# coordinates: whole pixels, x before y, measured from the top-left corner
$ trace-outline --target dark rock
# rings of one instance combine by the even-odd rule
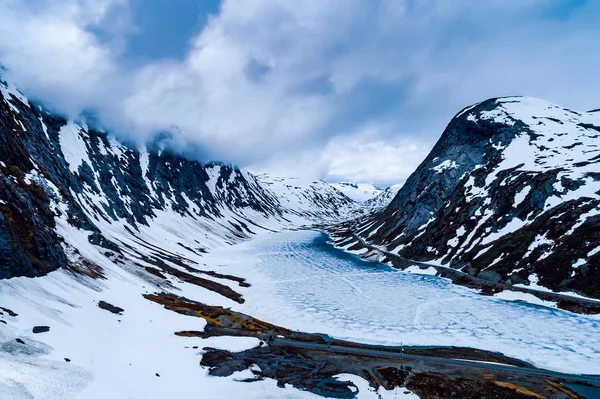
[[[16,342],[21,344],[25,344],[25,343],[22,339],[18,338],[15,339]]]
[[[120,254],[122,252],[121,251],[117,244],[107,239],[101,234],[97,232],[94,232],[88,236],[88,241],[92,244],[108,249]]]
[[[98,302],[98,307],[100,307],[100,308],[108,311],[115,314],[121,315],[124,310],[125,309],[120,308],[102,300]]]
[[[18,316],[18,314],[7,308],[1,307],[0,308],[0,309],[7,313],[9,316],[14,317]]]
[[[71,362],[71,359],[67,358],[65,358],[63,359],[67,362]]]
[[[33,333],[37,334],[40,333],[44,333],[50,331],[50,327],[48,326],[36,326],[34,327],[33,328]]]

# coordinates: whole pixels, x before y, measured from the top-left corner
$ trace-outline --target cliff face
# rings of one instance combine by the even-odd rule
[[[48,160],[55,148],[41,149],[38,144],[45,139],[40,120],[41,116],[40,110],[29,105],[28,101],[15,90],[9,90],[7,83],[0,82],[0,171],[0,279],[19,275],[34,276],[46,273],[59,267],[66,266],[67,260],[61,245],[62,241],[55,231],[54,215],[50,209],[51,201],[45,189],[29,179],[28,173],[37,167],[36,161]],[[52,178],[51,173],[58,180],[65,180],[66,176],[58,171],[67,165],[59,165],[58,158],[48,163],[40,172]],[[54,119],[47,118],[48,125],[52,128],[62,123]],[[73,215],[79,210],[72,209]]]
[[[294,188],[294,195],[301,194],[301,210],[285,207],[290,191],[284,189],[276,192],[264,186],[250,173],[234,167],[214,163],[202,164],[185,158],[154,145],[142,151],[124,146],[105,133],[80,122],[67,120],[31,103],[17,89],[5,81],[0,82],[0,278],[19,276],[39,276],[61,267],[73,267],[94,258],[97,252],[115,262],[131,261],[131,255],[165,254],[165,240],[176,245],[176,256],[194,256],[212,247],[242,239],[257,232],[294,223],[304,223],[331,218],[343,218],[346,213],[357,211],[361,207],[336,190],[324,193],[320,190],[325,183],[313,182],[301,188]],[[86,249],[86,245],[93,245],[93,250]]]
[[[358,233],[368,241],[411,260],[425,261],[450,266],[489,280],[514,284],[537,284],[554,290],[575,291],[588,296],[600,297],[600,168],[600,116],[596,113],[579,113],[540,100],[523,97],[512,97],[488,100],[464,109],[454,117],[429,155],[408,180],[387,208],[362,220]]]

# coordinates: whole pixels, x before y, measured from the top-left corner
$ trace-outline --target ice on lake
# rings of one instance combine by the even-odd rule
[[[405,273],[377,263],[365,262],[356,256],[334,248],[327,242],[327,235],[314,231],[296,231],[260,236],[246,243],[215,253],[208,258],[214,265],[233,274],[247,277],[252,286],[243,292],[247,302],[238,309],[261,319],[293,329],[330,334],[337,338],[383,344],[463,346],[496,351],[530,362],[539,367],[568,372],[596,374],[600,373],[600,317],[579,315],[557,309],[481,295],[470,289],[458,286],[445,279],[433,276]]]

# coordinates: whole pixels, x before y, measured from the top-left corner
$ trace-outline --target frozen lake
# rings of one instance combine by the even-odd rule
[[[215,269],[246,277],[253,286],[243,292],[247,303],[236,308],[261,319],[293,329],[330,334],[337,338],[383,344],[465,346],[498,351],[532,363],[539,367],[574,373],[600,374],[600,317],[579,315],[555,309],[480,295],[469,289],[451,284],[448,280],[432,276],[405,273],[380,264],[362,261],[359,257],[334,248],[329,244],[326,234],[314,231],[297,231],[280,233],[257,237],[251,241],[210,254],[207,260]]]

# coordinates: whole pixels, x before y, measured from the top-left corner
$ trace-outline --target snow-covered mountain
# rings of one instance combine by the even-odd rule
[[[175,331],[204,329],[205,319],[178,315],[147,299],[148,294],[179,295],[204,303],[230,308],[244,303],[243,290],[251,286],[243,278],[219,272],[219,264],[206,265],[206,253],[261,234],[318,223],[338,221],[358,215],[364,207],[323,182],[256,176],[235,167],[216,163],[204,164],[178,156],[157,142],[142,150],[126,147],[107,134],[81,121],[68,120],[31,102],[9,83],[0,80],[0,365],[0,397],[22,398],[109,397],[265,397],[281,390],[270,380],[240,389],[233,380],[214,381],[199,366],[199,352],[185,345],[186,338],[174,336]],[[233,350],[258,346],[259,339],[244,337],[220,337],[201,344]]]
[[[525,97],[509,97],[488,100],[465,108],[454,117],[429,155],[407,181],[387,208],[362,219],[358,231],[367,241],[408,259],[450,266],[487,280],[543,287],[559,291],[571,291],[600,299],[600,165],[600,113],[574,111],[537,99]]]
[[[397,194],[402,186],[401,184],[396,184],[398,185],[393,185],[387,188],[381,192],[375,197],[368,200],[364,202],[365,206],[370,209],[377,209],[387,207]]]
[[[356,202],[363,204],[368,209],[377,209],[387,206],[395,196],[401,187],[401,184],[393,185],[384,189],[372,184],[364,183],[331,183],[330,185]]]
[[[213,163],[205,164],[183,158],[155,143],[142,151],[124,146],[103,132],[81,122],[67,120],[29,102],[16,88],[5,82],[0,82],[0,278],[19,276],[38,276],[59,268],[96,268],[90,264],[116,263],[139,269],[138,273],[148,273],[140,265],[143,259],[196,259],[198,255],[211,249],[249,237],[256,233],[317,222],[339,220],[360,209],[360,205],[322,182],[302,182],[290,179],[259,178],[235,167]]]
[[[324,181],[318,180],[308,180],[299,178],[279,177],[275,177],[264,174],[256,177],[262,188],[272,193],[277,198],[280,205],[287,213],[297,215],[314,221],[323,220],[327,220],[332,218],[347,218],[362,213],[364,207],[356,201],[350,198]]]
[[[376,197],[385,190],[372,184],[364,183],[356,183],[342,182],[340,183],[331,183],[331,187],[332,186],[343,193],[348,197],[360,203],[364,203],[367,201]]]

